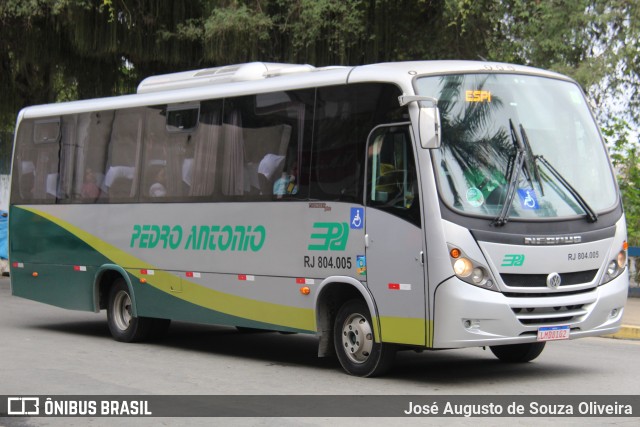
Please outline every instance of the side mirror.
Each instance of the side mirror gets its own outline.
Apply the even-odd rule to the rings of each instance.
[[[419,127],[420,143],[423,149],[435,149],[440,147],[441,143],[440,120],[440,114],[437,105],[425,107],[420,107],[419,120]]]
[[[419,109],[418,130],[421,147],[427,149],[435,149],[440,147],[441,143],[441,129],[439,108],[437,107],[438,99],[426,96],[404,95],[399,97],[399,101],[401,106],[405,105],[411,102],[419,102]]]

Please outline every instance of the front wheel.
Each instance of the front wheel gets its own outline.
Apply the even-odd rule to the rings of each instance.
[[[168,319],[161,319],[142,317],[135,317],[132,313],[132,299],[128,288],[124,280],[121,278],[115,281],[109,292],[108,300],[107,315],[108,325],[113,338],[118,341],[125,342],[138,342],[161,337],[167,332],[170,322]]]
[[[334,345],[340,362],[345,371],[351,375],[363,377],[369,377],[382,375],[390,368],[395,356],[395,348],[391,344],[375,343],[373,328],[370,313],[365,303],[360,300],[350,300],[341,307],[336,316],[334,326]]]
[[[490,349],[495,356],[501,361],[511,363],[524,363],[535,359],[541,354],[545,346],[546,342],[536,342],[534,343],[517,344],[509,345],[491,346]]]

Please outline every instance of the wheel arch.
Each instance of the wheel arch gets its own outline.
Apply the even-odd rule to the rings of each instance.
[[[123,279],[128,289],[132,304],[132,315],[137,317],[137,308],[136,299],[132,284],[129,275],[123,267],[113,264],[105,264],[98,268],[95,275],[94,282],[93,296],[94,298],[94,311],[98,312],[102,309],[107,309],[109,289],[113,282],[119,278]]]
[[[320,283],[314,302],[317,332],[320,339],[318,350],[318,357],[324,357],[334,354],[332,333],[335,316],[340,307],[347,301],[358,298],[363,300],[367,306],[371,316],[374,329],[374,338],[376,342],[380,342],[380,330],[379,319],[376,305],[374,300],[368,289],[362,282],[347,276],[336,276],[327,278]]]

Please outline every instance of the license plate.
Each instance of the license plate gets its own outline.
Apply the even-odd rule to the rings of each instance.
[[[538,329],[537,338],[538,342],[539,341],[564,340],[569,338],[570,331],[570,327],[567,325],[565,326],[542,327]]]

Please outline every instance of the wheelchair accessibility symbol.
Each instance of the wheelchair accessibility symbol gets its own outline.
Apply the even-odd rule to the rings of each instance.
[[[518,189],[518,193],[522,208],[524,209],[533,210],[539,209],[538,201],[535,193],[533,189],[529,188],[523,189]]]
[[[364,224],[363,217],[363,208],[351,208],[350,223],[350,228],[353,229],[362,229]]]

